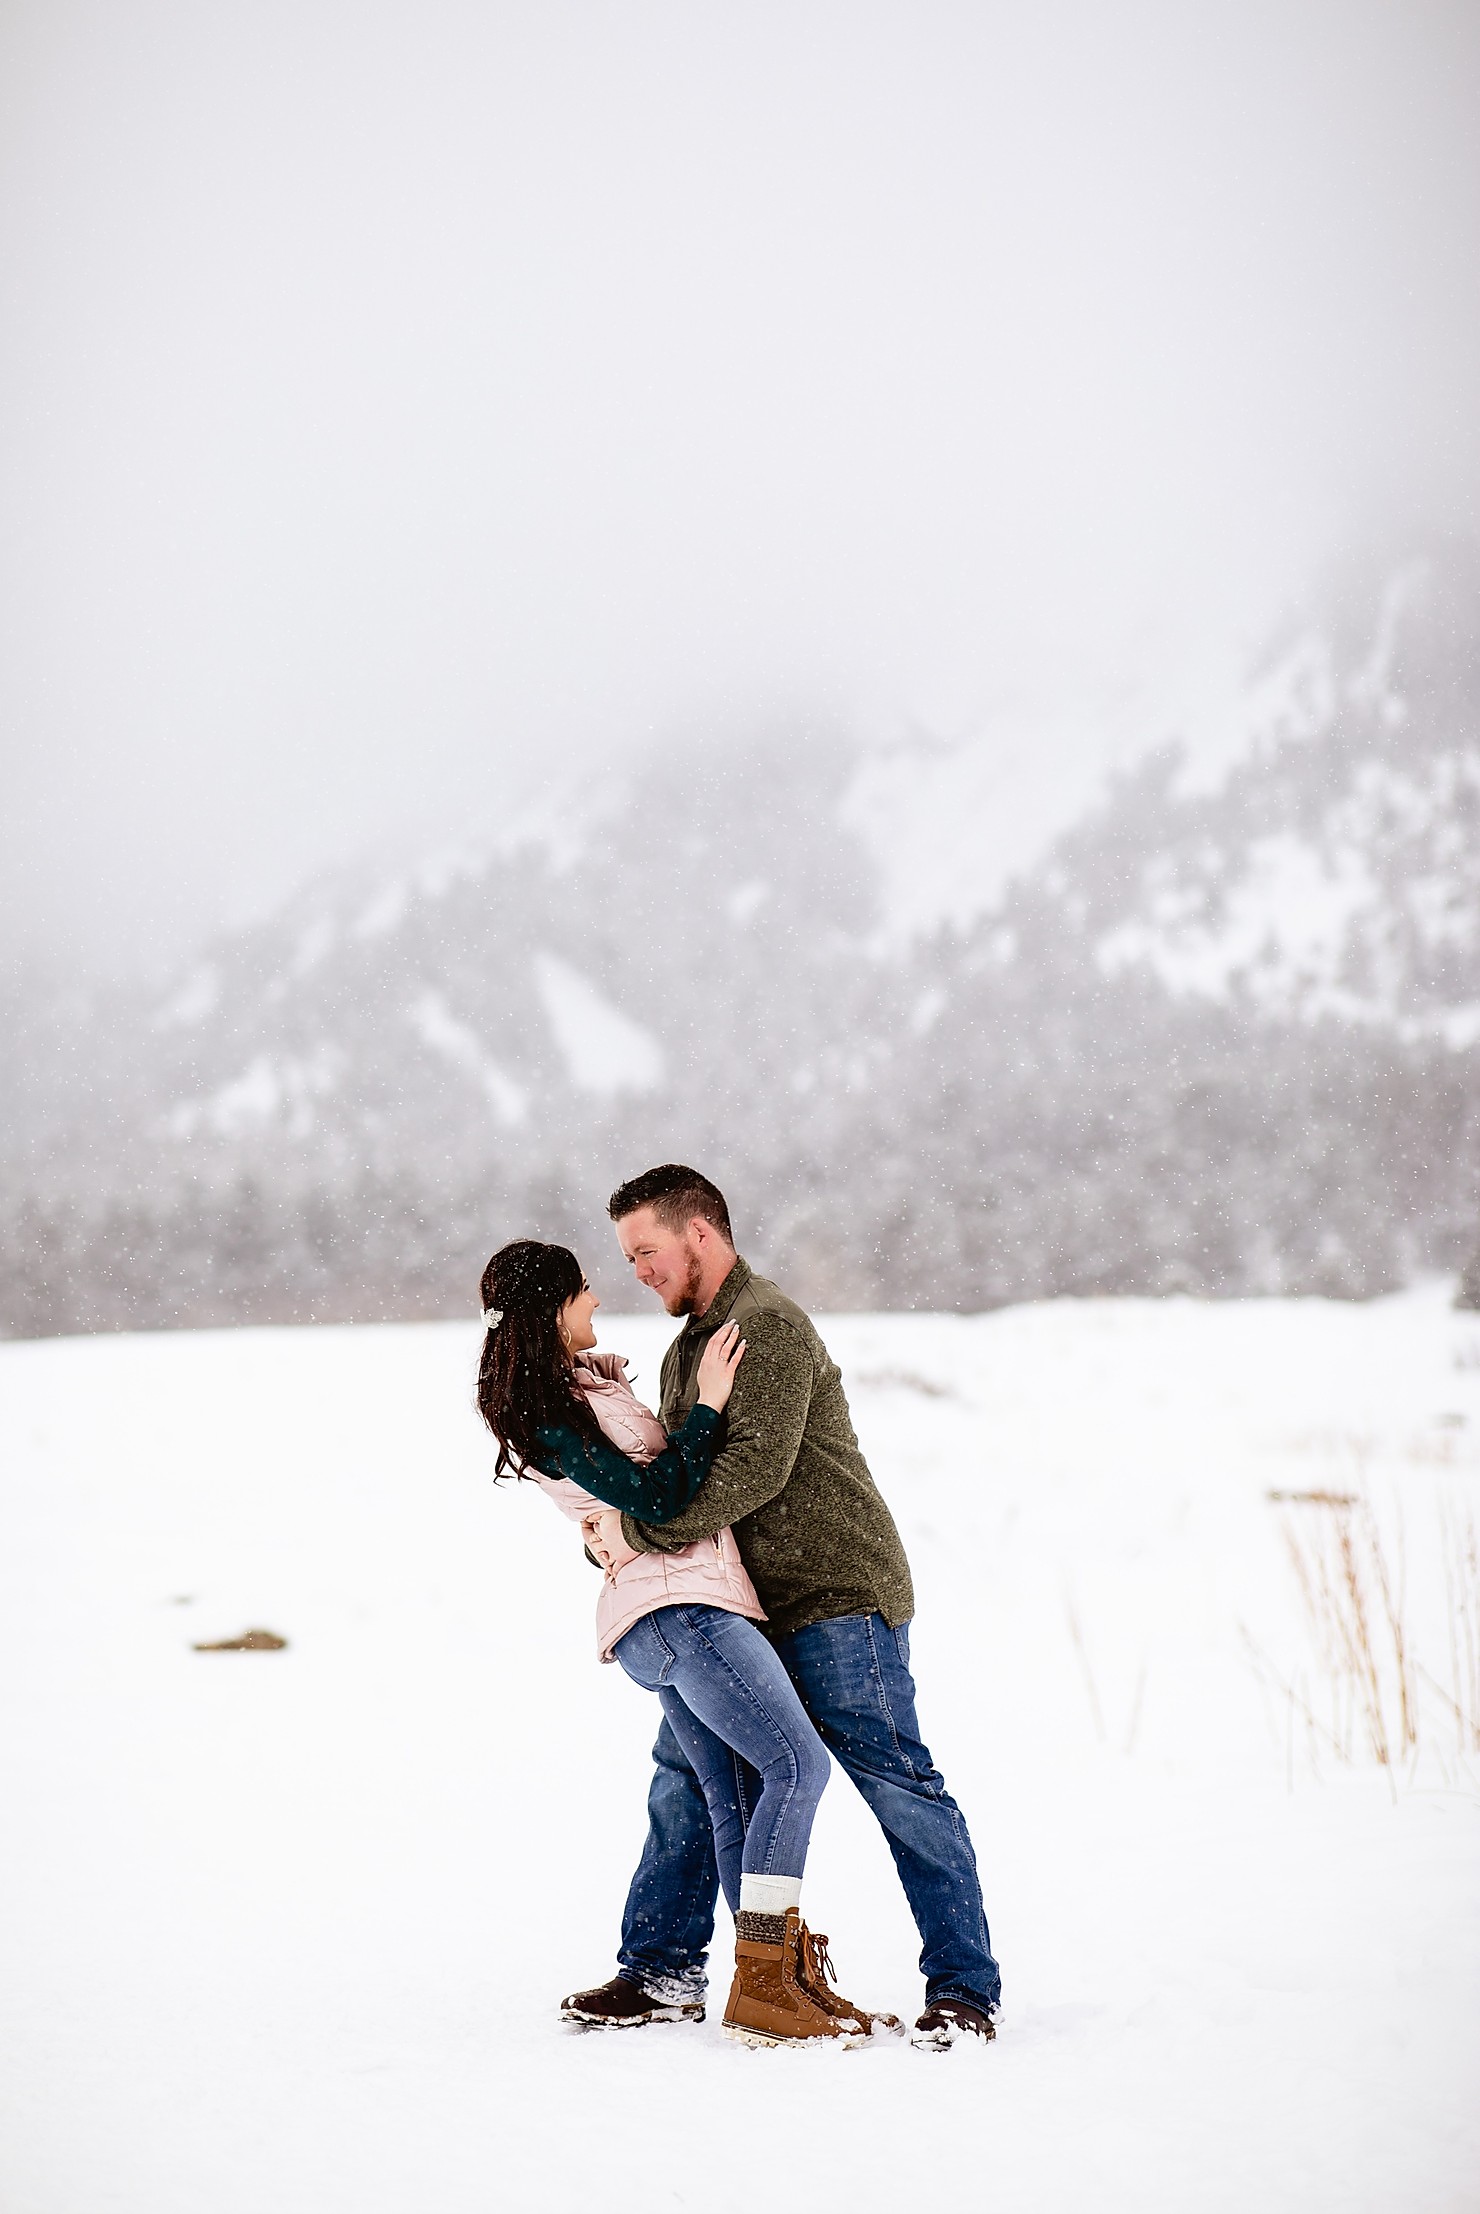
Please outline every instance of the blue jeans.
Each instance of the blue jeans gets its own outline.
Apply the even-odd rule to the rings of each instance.
[[[907,1625],[894,1631],[875,1613],[830,1619],[779,1639],[774,1647],[829,1751],[847,1771],[884,1830],[922,1941],[920,1961],[929,2000],[952,1995],[989,2010],[1000,2003],[1000,1973],[992,1954],[973,1847],[963,1818],[918,1734]],[[681,1742],[665,1719],[654,1749],[655,1771],[648,1802],[649,1832],[624,1912],[619,1966],[628,1979],[671,1999],[703,1996],[718,1884],[715,1846],[702,1786]],[[754,1785],[741,1777],[742,1798],[754,1804]]]
[[[666,1722],[702,1792],[720,1877],[731,1912],[738,1910],[741,1872],[801,1877],[817,1806],[831,1770],[828,1755],[774,1649],[750,1620],[709,1605],[663,1607],[638,1621],[617,1643],[614,1656],[633,1680],[658,1694]]]

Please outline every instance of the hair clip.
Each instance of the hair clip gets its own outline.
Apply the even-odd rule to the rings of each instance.
[[[481,1314],[486,1331],[491,1332],[497,1329],[503,1319],[504,1311],[494,1308],[485,1308]]]

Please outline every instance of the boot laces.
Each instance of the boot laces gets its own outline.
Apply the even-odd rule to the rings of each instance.
[[[812,1932],[807,1932],[809,1943],[810,1963],[820,1978],[824,1977],[836,1987],[838,1979],[836,1970],[830,1958],[828,1937],[824,1934]]]

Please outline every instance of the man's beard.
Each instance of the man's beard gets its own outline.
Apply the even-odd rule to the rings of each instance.
[[[669,1311],[676,1315],[692,1315],[695,1311],[702,1273],[702,1261],[700,1255],[692,1252],[689,1256],[682,1294],[678,1301]]]

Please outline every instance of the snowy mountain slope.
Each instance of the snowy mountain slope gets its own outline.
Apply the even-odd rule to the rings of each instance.
[[[1066,929],[1090,929],[1092,957],[1106,973],[1140,965],[1174,992],[1238,999],[1279,1018],[1336,1017],[1466,1043],[1480,1022],[1480,560],[1455,551],[1402,567],[1370,596],[1365,630],[1350,607],[1331,608],[1326,634],[1306,633],[1254,680],[1243,706],[1239,750],[1217,782],[1186,784],[1185,765],[1155,762],[1015,879],[1020,894],[1056,897]],[[254,980],[270,1005],[313,1004],[308,982],[337,940],[374,946],[372,970],[386,980],[415,961],[444,973],[461,959],[486,1046],[513,1033],[528,1076],[581,1089],[581,1038],[597,1040],[672,969],[663,942],[677,937],[696,956],[695,930],[717,920],[731,953],[750,932],[775,950],[853,930],[843,949],[866,960],[870,931],[908,949],[913,883],[926,876],[963,933],[1003,936],[1004,895],[981,906],[972,845],[1014,807],[997,754],[916,746],[855,758],[823,746],[821,776],[781,746],[759,749],[749,775],[723,779],[722,805],[685,809],[660,767],[627,791],[569,796],[565,852],[515,844],[510,851],[382,886],[352,919],[315,915],[284,959],[259,946]],[[551,961],[586,972],[597,1001],[561,1022],[548,982]],[[225,1022],[226,1012],[189,977],[158,1019]],[[367,963],[340,968],[337,1001],[366,1004]],[[659,1068],[664,1008],[652,1033],[635,1049],[642,1069]],[[783,836],[755,839],[748,807],[772,810]],[[632,872],[657,879],[634,906],[622,889]],[[453,910],[472,903],[479,922],[460,934]],[[1024,822],[1022,850],[1036,853],[1043,837]],[[520,972],[546,979],[531,992]]]
[[[682,1084],[698,1058],[713,1059],[705,1032],[742,1030],[757,1055],[803,1063],[781,1040],[801,1022],[815,1023],[819,1046],[866,982],[850,936],[862,918],[856,887],[842,883],[820,808],[811,837],[799,811],[816,804],[829,761],[783,764],[763,746],[690,805],[659,764],[622,797],[573,792],[571,852],[528,847],[492,854],[432,883],[410,874],[373,891],[358,883],[334,887],[291,916],[217,949],[209,993],[188,978],[153,1017],[146,1132],[155,1144],[222,1139],[304,1140],[329,1157],[434,1143],[475,1163],[495,1145],[505,1158],[540,1158],[555,1130]],[[780,823],[765,804],[776,786]]]
[[[1480,554],[1453,548],[1342,587],[1319,620],[1279,647],[1229,717],[1222,755],[1155,754],[1042,853],[1047,823],[1023,823],[1024,865],[1003,882],[1001,819],[1012,797],[988,753],[915,744],[863,753],[838,733],[786,729],[546,790],[541,814],[513,808],[497,835],[426,859],[343,872],[211,947],[163,990],[15,1000],[4,1185],[11,1211],[29,1209],[32,1288],[8,1291],[10,1321],[98,1310],[110,1316],[272,1314],[353,1312],[356,1286],[390,1314],[471,1266],[474,1231],[439,1246],[439,1221],[530,1222],[560,1234],[635,1160],[700,1154],[750,1197],[753,1241],[830,1300],[984,1304],[1060,1289],[1378,1290],[1466,1257],[1480,1210]],[[158,1280],[186,1247],[198,1255],[167,1299]],[[57,1304],[46,1284],[91,1277]]]
[[[1055,857],[1052,887],[1105,973],[1140,968],[1176,995],[1195,994],[1288,1021],[1332,1018],[1463,1047],[1480,1034],[1480,567],[1452,553],[1446,568],[1433,560],[1401,570],[1382,594],[1370,638],[1353,640],[1345,663],[1330,640],[1304,639],[1254,692],[1270,709],[1253,727],[1253,742],[1212,789],[1185,788],[1178,760],[1155,761]]]
[[[1317,1302],[1061,1302],[984,1318],[867,1316],[827,1321],[863,1443],[906,1539],[920,1596],[912,1649],[926,1735],[973,1828],[1004,1985],[1005,2021],[990,2051],[752,2054],[726,2044],[717,2024],[585,2037],[553,2017],[561,1993],[609,1972],[624,1889],[640,1842],[655,1702],[590,1656],[591,1576],[560,1519],[531,1487],[493,1487],[489,1444],[468,1407],[473,1327],[185,1334],[0,1348],[0,1676],[8,1818],[0,1830],[0,2205],[36,2214],[388,2214],[675,2207],[750,2214],[758,2139],[782,2206],[1018,2205],[1042,2214],[1328,2214],[1462,2214],[1480,2168],[1476,1759],[1456,1749],[1441,1504],[1473,1508],[1480,1419],[1480,1319],[1453,1317],[1433,1289],[1360,1308]],[[1283,1541],[1326,1511],[1268,1495],[1352,1490],[1357,1452],[1391,1542],[1401,1527],[1422,1736],[1389,1787],[1356,1733],[1350,1765],[1255,1671],[1242,1629],[1324,1723],[1340,1715]],[[824,1796],[804,1895],[854,1997],[913,2012],[919,1944],[877,1827],[837,1774]],[[668,1326],[656,1314],[602,1325],[650,1388]],[[279,1653],[199,1654],[191,1646],[262,1624],[288,1639]],[[712,1964],[721,2006],[729,1923],[722,1911]]]

